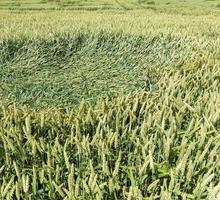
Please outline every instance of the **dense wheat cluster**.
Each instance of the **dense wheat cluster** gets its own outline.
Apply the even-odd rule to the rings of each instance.
[[[90,11],[42,11],[38,12],[28,11],[0,11],[0,187],[0,199],[34,200],[43,199],[90,200],[95,199],[114,200],[152,200],[156,199],[167,200],[202,200],[220,200],[220,59],[220,15],[218,11],[208,12],[213,4],[216,7],[215,0],[211,3],[205,2],[208,14],[194,16],[192,11],[185,9],[191,15],[181,15],[177,13],[180,9],[172,13],[147,10],[130,10],[135,2],[159,9],[161,1],[144,1],[126,0],[126,4],[120,5],[120,1],[101,1],[114,10]],[[30,7],[36,4],[33,0],[29,7],[39,9],[45,4],[54,10],[57,5],[66,5],[66,1],[39,2],[38,7]],[[95,0],[92,8],[87,5],[93,1],[83,1],[79,4],[70,3],[72,7],[85,5],[94,10],[98,4]],[[28,10],[28,4],[21,0],[11,8]],[[8,6],[9,0],[0,2],[0,8]]]
[[[1,105],[1,137],[0,141],[1,147],[1,163],[5,163],[1,167],[1,197],[10,199],[14,196],[19,199],[128,199],[214,199],[220,191],[219,178],[220,158],[219,154],[220,130],[220,90],[219,86],[220,82],[219,71],[218,67],[200,67],[196,69],[166,72],[161,72],[154,90],[150,92],[141,91],[127,96],[119,95],[114,101],[101,100],[93,107],[82,101],[77,110],[53,110],[31,111],[26,108],[18,109],[13,106]]]

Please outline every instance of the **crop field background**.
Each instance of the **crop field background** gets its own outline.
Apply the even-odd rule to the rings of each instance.
[[[220,3],[216,0],[195,0],[191,1],[163,0],[148,1],[136,0],[65,1],[9,0],[0,0],[0,199],[66,199],[71,200],[110,199],[149,200],[160,199],[164,200],[195,199],[220,200],[220,44]]]
[[[220,2],[217,0],[0,0],[0,9],[21,10],[107,10],[105,9],[114,10],[124,10],[145,9],[149,9],[153,10],[171,12],[194,13],[205,13],[219,11],[220,7]]]

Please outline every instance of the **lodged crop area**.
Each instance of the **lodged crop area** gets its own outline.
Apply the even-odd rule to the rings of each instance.
[[[170,200],[174,199],[215,200],[220,199],[220,44],[220,15],[217,11],[204,15],[184,15],[146,10],[133,10],[127,11],[115,9],[98,11],[9,11],[1,10],[0,15],[0,185],[0,199],[60,199],[73,200],[108,199],[151,200],[155,199]]]

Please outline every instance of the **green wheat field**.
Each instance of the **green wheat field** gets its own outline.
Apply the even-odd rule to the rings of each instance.
[[[62,199],[71,200],[220,200],[220,4],[219,0],[0,0],[0,200],[57,200]]]

